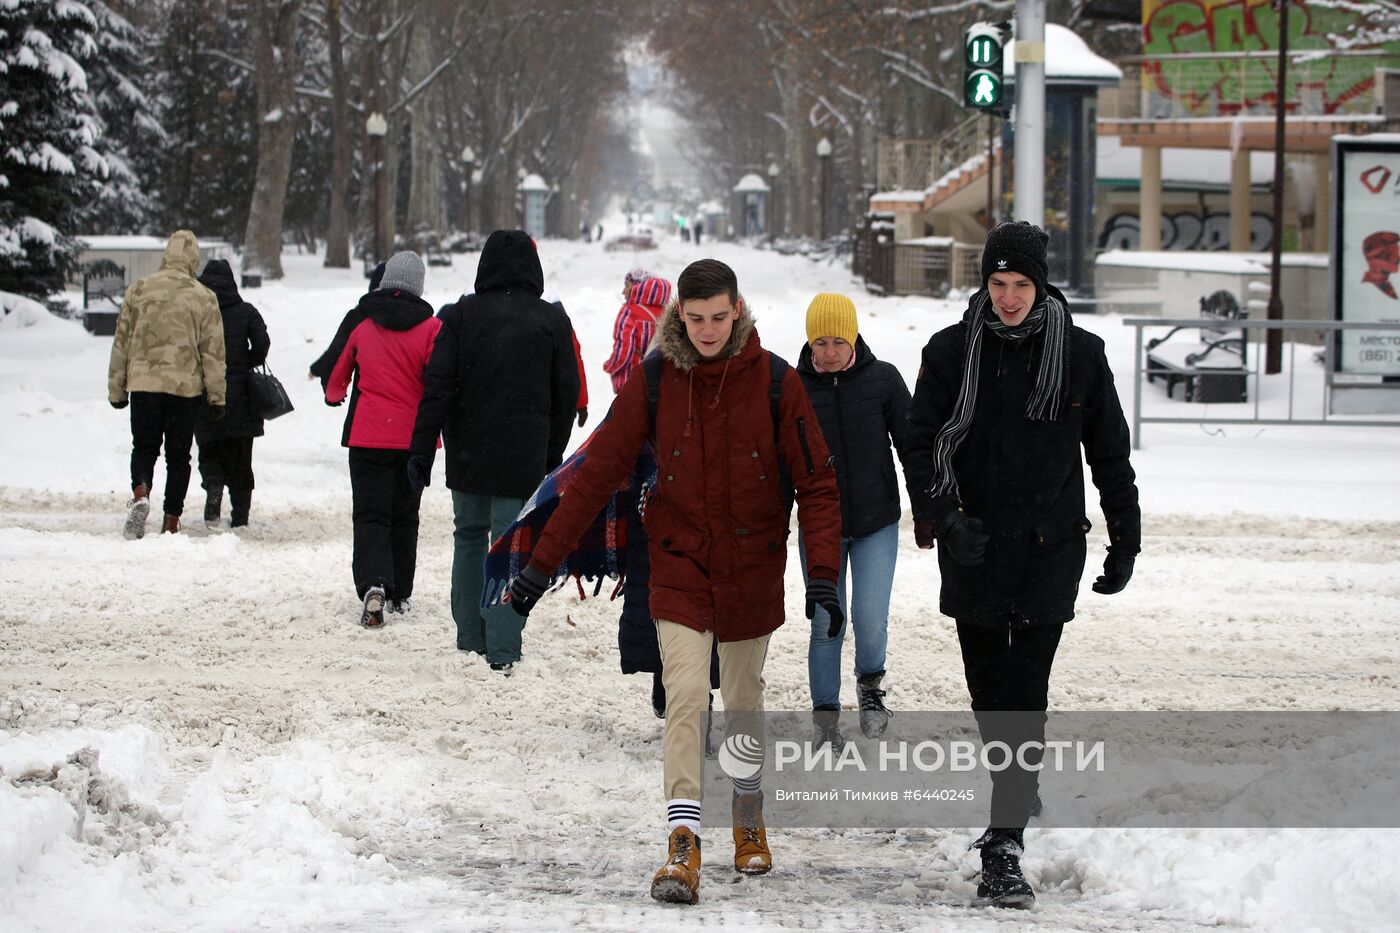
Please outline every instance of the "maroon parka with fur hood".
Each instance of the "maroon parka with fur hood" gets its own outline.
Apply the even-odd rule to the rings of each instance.
[[[720,641],[748,640],[774,632],[784,621],[784,584],[789,526],[782,498],[769,395],[772,368],[746,307],[724,351],[705,362],[689,341],[674,301],[660,321],[657,345],[664,359],[654,433],[651,425],[645,378],[639,367],[619,393],[609,415],[590,442],[589,454],[534,548],[531,565],[545,575],[551,573],[634,466],[638,452],[654,436],[659,470],[657,488],[643,518],[649,537],[651,615],[655,618],[679,623],[699,631],[713,630]],[[789,368],[783,386],[779,428],[783,461],[791,471],[811,577],[837,580],[841,518],[836,478],[818,423],[799,376]]]

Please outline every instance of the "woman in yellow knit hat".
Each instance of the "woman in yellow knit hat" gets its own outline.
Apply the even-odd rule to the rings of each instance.
[[[884,704],[888,610],[898,548],[900,494],[890,446],[904,458],[910,392],[895,366],[878,360],[859,335],[855,304],[845,295],[825,293],[813,297],[806,314],[807,344],[801,349],[797,369],[807,390],[834,461],[841,498],[842,519],[839,597],[848,625],[833,625],[825,611],[818,609],[813,619],[809,649],[809,679],[818,742],[844,743],[838,729],[840,712],[841,653],[847,627],[854,629],[856,682],[861,731],[872,738],[883,734],[889,714]],[[850,579],[850,604],[846,603],[848,570]]]

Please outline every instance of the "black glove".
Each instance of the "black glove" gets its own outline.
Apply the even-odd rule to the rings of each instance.
[[[549,585],[549,580],[546,575],[528,564],[511,583],[508,592],[508,603],[522,618],[528,616]]]
[[[1103,575],[1099,576],[1092,585],[1092,590],[1097,593],[1107,595],[1119,593],[1126,587],[1133,574],[1135,559],[1131,557],[1117,556],[1110,551],[1106,556]]]
[[[577,424],[579,427],[583,427],[588,417],[588,411],[587,407],[582,407],[577,410]]]
[[[938,536],[953,559],[962,566],[977,566],[983,561],[989,536],[982,532],[982,522],[978,519],[972,518],[960,509],[954,509],[944,520],[938,530]]]
[[[430,457],[420,454],[411,454],[406,461],[406,469],[409,483],[415,492],[420,492],[426,487],[430,485],[430,480],[432,461]]]
[[[120,410],[125,409],[129,403],[129,399],[125,398],[119,401],[109,401],[109,403],[113,409]]]
[[[344,404],[346,398],[343,398],[338,401],[331,401],[327,398],[324,403],[329,407],[338,407]]]
[[[210,423],[216,423],[220,422],[224,419],[226,411],[225,405],[211,405],[207,406],[207,418]]]
[[[916,520],[914,524],[915,539],[917,547],[921,549],[933,549],[935,542],[935,534],[933,522],[926,520]]]
[[[827,579],[813,577],[808,580],[806,595],[806,618],[812,619],[818,606],[826,610],[830,619],[827,638],[834,638],[840,634],[844,621],[844,614],[841,608],[836,582]]]

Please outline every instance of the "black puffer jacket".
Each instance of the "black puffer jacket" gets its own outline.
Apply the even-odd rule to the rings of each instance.
[[[899,486],[891,451],[891,442],[903,461],[909,429],[906,415],[911,395],[895,366],[877,359],[861,337],[857,337],[854,362],[850,369],[836,374],[817,370],[810,345],[802,346],[797,368],[817,415],[823,436],[834,457],[841,500],[843,538],[863,538],[901,518]]]
[[[1128,557],[1140,549],[1141,522],[1127,427],[1101,339],[1067,321],[1064,398],[1058,422],[1029,421],[1024,414],[1043,349],[1043,335],[1019,342],[1004,341],[989,330],[984,333],[976,405],[971,428],[952,460],[964,512],[982,521],[990,539],[984,561],[976,567],[959,566],[940,543],[938,554],[942,583],[939,610],[955,619],[1002,631],[1013,626],[1060,624],[1072,619],[1086,557],[1086,536],[1091,526],[1085,514],[1083,464],[1086,458],[1107,520],[1111,548]],[[936,333],[926,345],[908,416],[912,431],[904,469],[915,517],[939,524],[959,503],[947,497],[932,498],[935,438],[954,410],[964,369],[967,316],[980,304],[980,292],[973,296],[964,321]],[[1064,300],[1052,285],[1049,293]]]
[[[326,389],[330,375],[353,331],[366,318],[358,305],[345,314],[329,347],[309,368],[310,374],[321,381],[323,394]],[[376,292],[385,270],[385,263],[379,262],[371,272],[366,296]]]
[[[534,243],[525,231],[497,231],[491,234],[481,254],[474,293],[438,313],[442,323],[425,376],[424,394],[416,418],[411,450],[431,457],[441,432],[446,456],[446,485],[457,491],[527,499],[547,473],[561,463],[574,418],[579,385],[570,320],[562,310],[542,300],[543,274]]]
[[[226,260],[209,260],[198,281],[216,294],[223,323],[226,358],[226,406],[224,419],[215,423],[208,422],[207,415],[202,415],[197,427],[197,439],[202,443],[230,438],[244,438],[262,436],[264,432],[264,421],[252,413],[247,385],[249,371],[265,363],[270,347],[270,341],[264,321],[256,308],[241,298],[231,267]]]

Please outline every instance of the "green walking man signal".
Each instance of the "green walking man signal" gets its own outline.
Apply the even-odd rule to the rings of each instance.
[[[1006,35],[998,25],[982,22],[968,27],[964,35],[964,94],[963,103],[965,107],[985,111],[1000,111],[1004,108],[1003,63],[1003,47]]]

